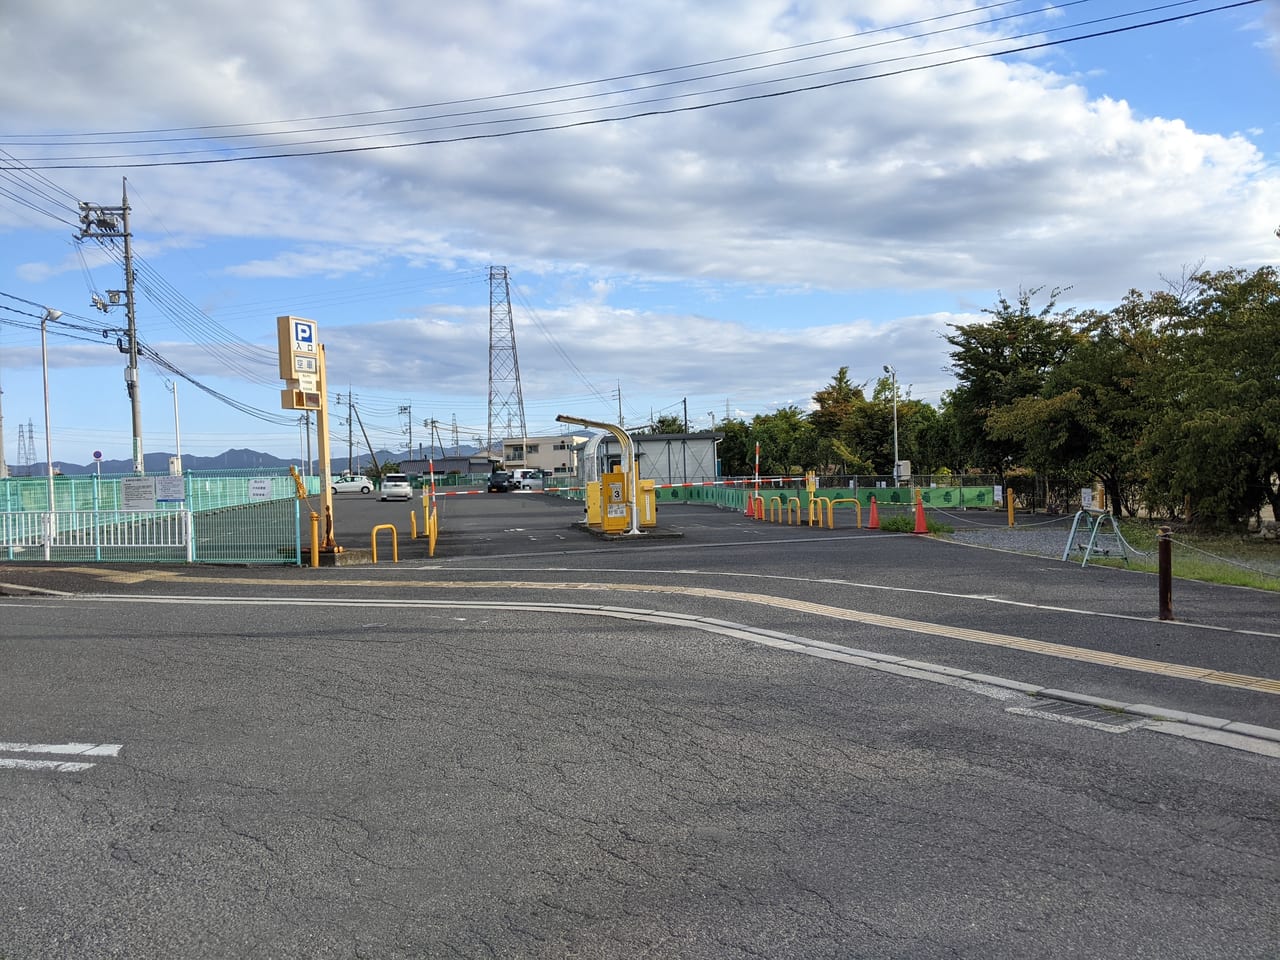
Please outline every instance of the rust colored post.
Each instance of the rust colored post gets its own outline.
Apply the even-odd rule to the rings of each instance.
[[[1157,537],[1158,555],[1159,620],[1173,620],[1172,593],[1172,564],[1171,547],[1172,543],[1170,528],[1162,526]]]

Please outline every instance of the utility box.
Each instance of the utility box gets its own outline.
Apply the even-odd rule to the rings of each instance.
[[[586,510],[586,522],[589,527],[600,528],[602,524],[603,511],[601,481],[588,481],[586,488],[585,502]]]
[[[910,482],[912,471],[912,466],[910,460],[898,460],[895,465],[895,482],[899,486]]]
[[[639,481],[638,490],[637,507],[639,515],[639,526],[643,528],[647,527],[651,528],[656,526],[656,481],[649,479]]]
[[[602,530],[607,533],[624,532],[629,526],[629,505],[627,491],[626,475],[622,470],[605,473],[602,478],[602,501],[603,507]]]

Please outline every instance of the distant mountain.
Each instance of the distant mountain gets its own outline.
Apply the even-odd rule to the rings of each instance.
[[[301,466],[301,457],[281,458],[271,454],[248,449],[229,449],[216,456],[198,456],[182,454],[183,471],[249,471],[256,469],[286,470],[292,464]],[[100,471],[105,475],[132,474],[132,460],[104,460],[99,463],[75,464],[54,460],[54,469],[65,475],[88,475]],[[331,473],[339,474],[351,467],[355,472],[362,472],[372,466],[367,452],[349,461],[346,455],[331,457]],[[144,467],[148,473],[168,473],[171,454],[163,451],[144,454]],[[47,468],[42,460],[29,468],[10,463],[8,467],[11,476],[44,476]],[[380,450],[376,455],[379,464],[396,463],[409,458],[405,453]],[[444,455],[468,456],[478,451],[476,447],[460,446],[456,448],[444,448]]]

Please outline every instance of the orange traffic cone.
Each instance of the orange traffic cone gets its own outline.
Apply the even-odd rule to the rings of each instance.
[[[921,495],[917,490],[914,534],[928,534],[928,529]]]
[[[870,511],[867,529],[876,530],[880,528],[876,498],[873,494],[870,498]]]
[[[748,490],[746,497],[746,506],[744,516],[748,518],[754,518],[754,499],[751,493]]]

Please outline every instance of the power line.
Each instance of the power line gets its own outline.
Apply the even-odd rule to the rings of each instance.
[[[989,39],[924,53],[710,90],[705,90],[608,107],[600,107],[523,117],[449,124],[431,130],[449,131],[501,124],[533,124],[512,129],[491,130],[400,142],[335,146],[331,144],[371,139],[366,135],[342,139],[302,140],[284,148],[215,146],[200,150],[71,158],[28,158],[22,161],[29,169],[93,169],[105,166],[128,168],[222,164],[242,161],[357,153],[499,138],[612,123],[648,117],[677,114],[792,95],[919,72],[962,63],[1013,55],[1154,27],[1256,4],[1261,0],[1245,0],[1108,29],[919,64],[912,64],[854,77],[845,77],[778,90],[762,91],[698,103],[645,109],[611,116],[572,119],[562,123],[546,122],[604,109],[625,109],[809,78],[969,50],[999,42],[1007,42],[1188,5],[1198,0],[1180,1],[1007,38]],[[410,136],[428,131],[418,130],[382,136]],[[223,155],[197,157],[216,149]],[[255,152],[225,155],[239,150]],[[309,146],[321,147],[309,150],[295,149]],[[146,159],[180,157],[184,159]]]

